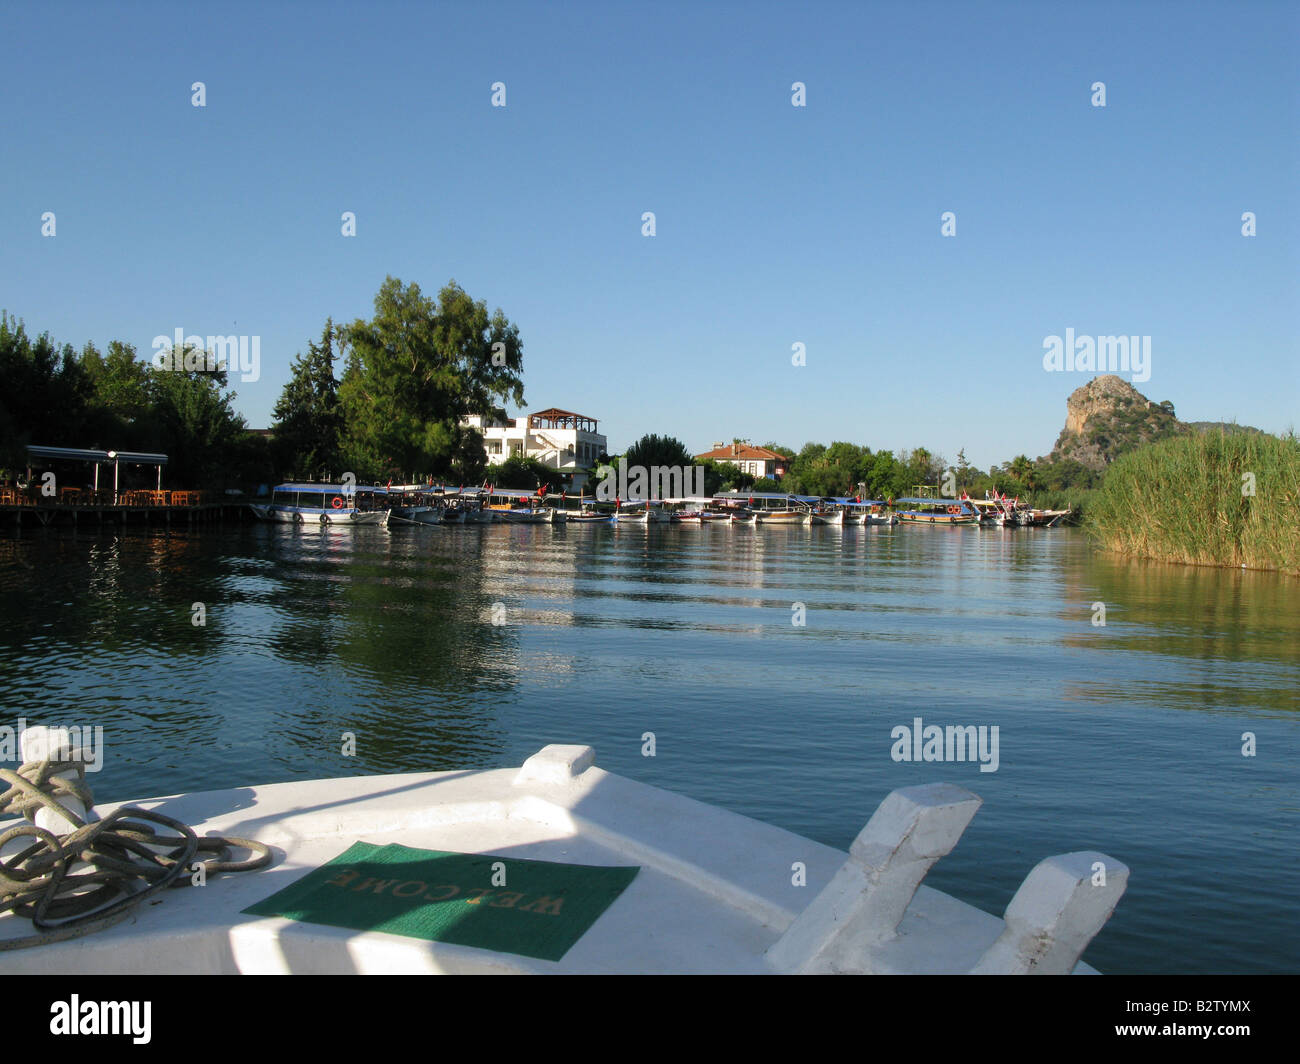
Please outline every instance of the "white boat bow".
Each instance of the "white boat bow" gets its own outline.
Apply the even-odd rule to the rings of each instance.
[[[262,870],[215,876],[204,885],[163,891],[118,925],[79,939],[4,953],[4,967],[10,973],[701,973],[857,972],[868,973],[1092,973],[1078,958],[1113,910],[1127,883],[1128,869],[1104,854],[1085,852],[1050,858],[1035,867],[1000,919],[921,883],[932,864],[952,849],[981,802],[972,792],[949,784],[910,787],[888,795],[846,853],[774,827],[599,769],[590,747],[551,745],[517,768],[354,777],[197,793],[134,803],[192,825],[200,836],[216,833],[254,839],[273,848],[273,864]],[[636,877],[559,961],[242,913],[340,854],[356,841],[587,865],[640,866]],[[31,934],[29,922],[10,914],[0,917],[0,938]]]

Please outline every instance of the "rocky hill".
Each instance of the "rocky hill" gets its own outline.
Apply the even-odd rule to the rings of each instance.
[[[1068,397],[1066,423],[1048,459],[1054,462],[1073,460],[1099,473],[1120,454],[1151,442],[1190,431],[1175,415],[1172,402],[1157,403],[1148,399],[1129,383],[1114,375],[1102,375],[1077,389]]]

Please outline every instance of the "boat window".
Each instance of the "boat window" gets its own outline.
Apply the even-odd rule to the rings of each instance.
[[[294,505],[295,495],[296,493],[288,491],[275,491],[273,494],[272,503],[282,505]]]
[[[324,497],[322,493],[308,492],[300,492],[298,496],[298,507],[315,508],[319,509],[323,507]]]

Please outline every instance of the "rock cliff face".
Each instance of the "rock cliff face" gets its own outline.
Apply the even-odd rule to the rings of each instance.
[[[1149,400],[1127,382],[1114,375],[1102,375],[1077,389],[1068,397],[1066,423],[1049,458],[1053,461],[1074,460],[1095,471],[1101,471],[1119,454],[1137,447],[1188,430],[1175,418],[1172,403],[1156,403]]]

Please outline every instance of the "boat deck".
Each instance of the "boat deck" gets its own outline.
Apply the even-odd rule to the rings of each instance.
[[[753,820],[600,770],[587,747],[551,746],[529,760],[523,768],[360,777],[214,791],[133,803],[184,821],[202,836],[213,832],[256,839],[274,848],[271,868],[212,877],[205,885],[168,890],[144,903],[123,923],[81,939],[4,954],[5,971],[38,973],[643,973],[774,972],[801,967],[768,952],[827,886],[854,862],[843,852]],[[579,864],[641,866],[631,883],[559,962],[399,936],[240,914],[243,910],[336,857],[356,841]],[[1004,921],[921,884],[896,930],[858,951],[850,970],[874,972],[967,972],[1005,935]],[[0,918],[0,938],[31,934],[31,925],[11,917]],[[791,883],[794,862],[806,867],[806,886]],[[950,792],[979,800],[950,786],[942,796],[951,811]]]

